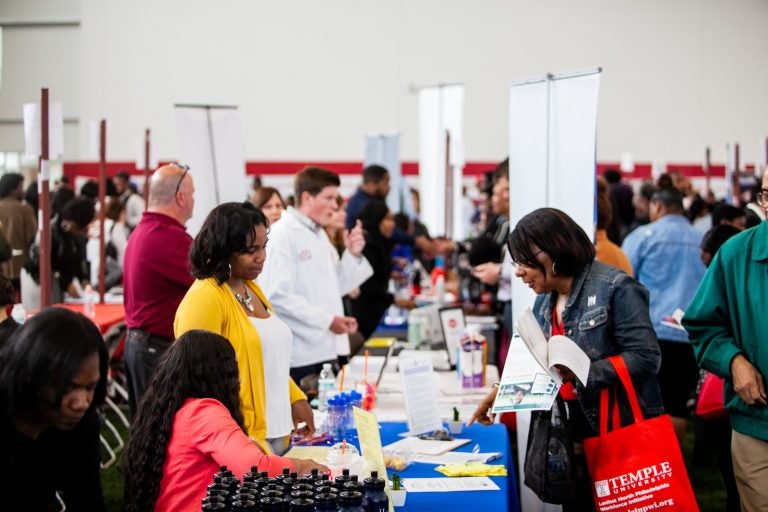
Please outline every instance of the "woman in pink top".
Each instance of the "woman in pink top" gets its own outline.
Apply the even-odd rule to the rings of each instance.
[[[199,511],[207,486],[220,465],[226,465],[239,478],[253,466],[274,476],[286,468],[306,474],[314,467],[327,472],[325,467],[309,460],[293,459],[270,455],[244,434],[239,399],[239,376],[234,349],[224,337],[207,331],[193,330],[184,334],[173,343],[154,373],[151,383],[139,406],[127,452],[124,502],[126,511]]]

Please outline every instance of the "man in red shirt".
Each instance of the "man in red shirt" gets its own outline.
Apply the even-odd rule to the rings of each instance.
[[[161,356],[173,340],[173,321],[177,307],[194,280],[189,267],[188,257],[192,239],[185,229],[185,223],[191,218],[194,205],[194,184],[187,167],[176,164],[170,164],[158,168],[151,177],[149,187],[149,206],[131,236],[127,245],[124,261],[124,302],[128,332],[124,356],[129,392],[130,413],[135,414],[138,403]]]

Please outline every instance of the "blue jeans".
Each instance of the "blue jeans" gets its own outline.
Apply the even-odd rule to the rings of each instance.
[[[170,346],[171,340],[137,329],[130,329],[127,334],[124,355],[124,362],[126,373],[129,396],[129,405],[132,418],[136,415],[138,404],[148,385],[152,375],[162,356]]]

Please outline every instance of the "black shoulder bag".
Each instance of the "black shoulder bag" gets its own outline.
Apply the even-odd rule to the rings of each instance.
[[[579,467],[574,461],[574,453],[572,432],[569,424],[567,407],[562,398],[558,395],[550,411],[532,411],[524,468],[524,482],[544,503],[561,504],[571,501],[574,497],[580,472]]]

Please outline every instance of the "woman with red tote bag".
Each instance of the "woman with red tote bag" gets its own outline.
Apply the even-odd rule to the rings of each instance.
[[[508,246],[515,266],[515,275],[538,294],[532,311],[547,338],[558,332],[574,341],[590,358],[591,364],[587,382],[580,382],[568,368],[560,367],[561,377],[566,384],[561,390],[556,413],[536,410],[532,415],[529,440],[548,436],[552,429],[546,415],[558,416],[557,429],[565,428],[571,435],[556,441],[567,445],[561,452],[570,457],[566,464],[549,459],[550,450],[526,450],[525,481],[546,502],[562,504],[564,512],[594,510],[593,487],[587,468],[583,444],[585,439],[599,435],[600,391],[613,388],[621,381],[607,357],[622,355],[640,397],[645,417],[658,416],[664,412],[656,377],[660,363],[658,342],[650,320],[647,290],[624,272],[616,268],[594,261],[595,249],[593,243],[580,227],[564,212],[550,208],[541,208],[523,217],[510,234]],[[495,388],[482,402],[470,420],[486,424],[494,421],[490,411],[497,392]],[[622,424],[631,424],[632,416],[628,406],[619,408]],[[553,475],[552,468],[568,468],[567,475]]]

